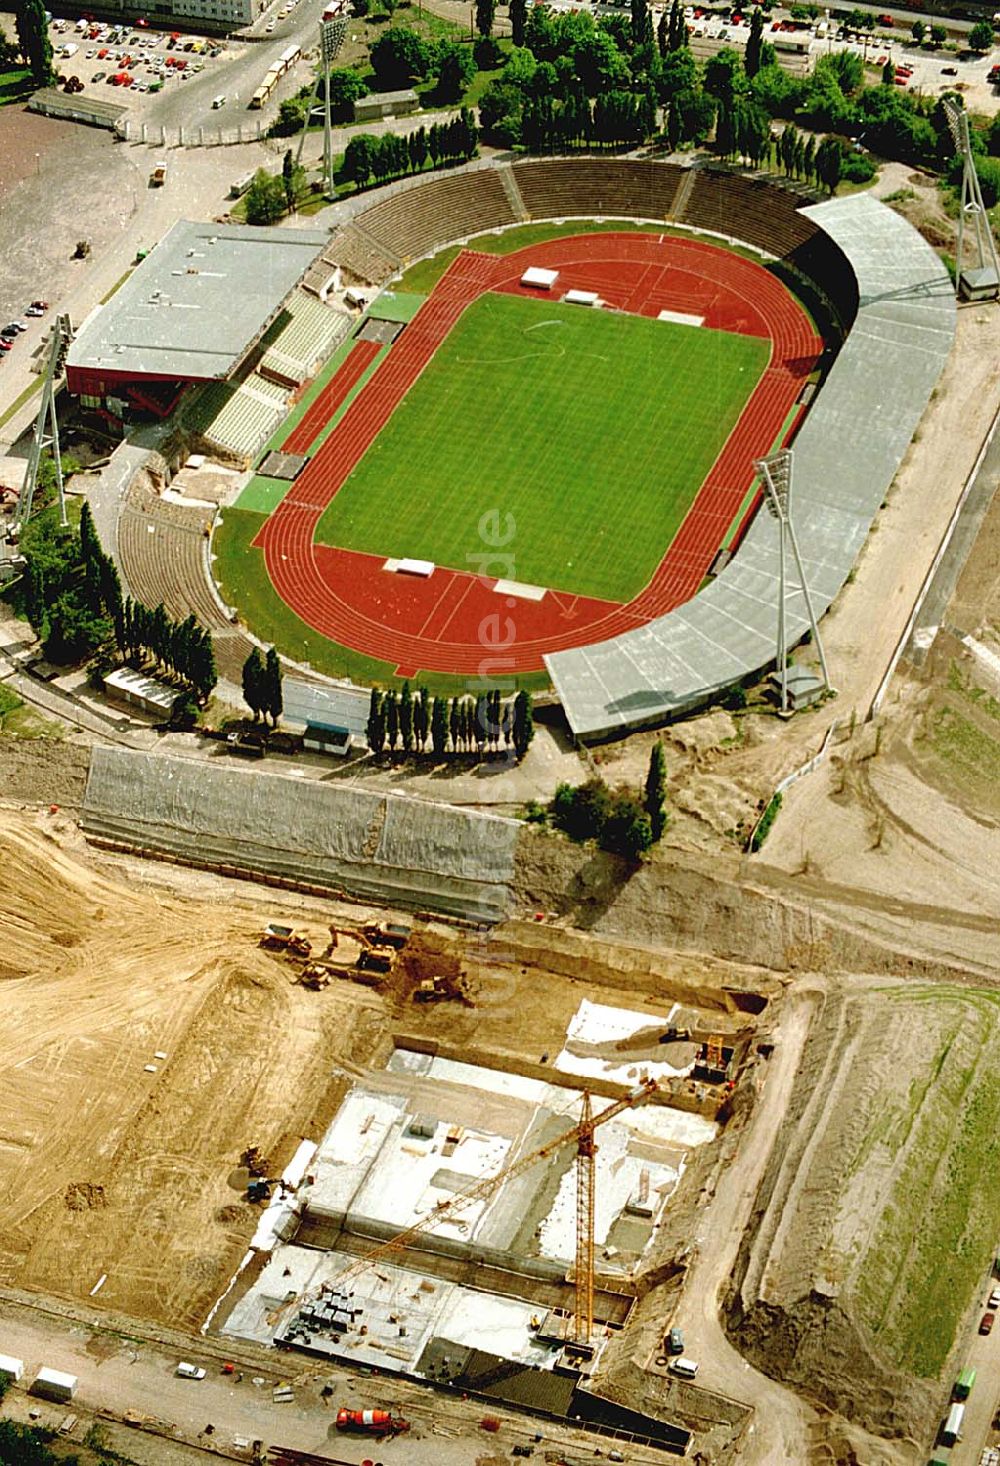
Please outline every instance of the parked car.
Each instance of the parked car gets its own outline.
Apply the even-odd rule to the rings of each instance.
[[[982,1335],[989,1335],[992,1330],[996,1316],[995,1312],[989,1311],[984,1313],[979,1326],[979,1333]]]
[[[204,1368],[198,1367],[191,1363],[183,1361],[177,1364],[175,1372],[176,1376],[188,1379],[197,1380],[205,1379],[206,1372]]]
[[[987,1307],[992,1310],[1000,1309],[1000,1288],[994,1288],[991,1293],[988,1300]]]
[[[12,348],[12,341],[4,337],[0,336],[0,352],[9,352]]]
[[[958,76],[958,68],[953,66],[950,66],[942,68],[942,75],[949,76]]]
[[[683,1335],[681,1329],[677,1327],[672,1327],[669,1331],[667,1342],[668,1348],[668,1352],[672,1355],[679,1355],[683,1354],[684,1346]]]
[[[49,303],[42,299],[36,299],[31,302],[32,306],[43,311],[49,310]]]
[[[23,321],[11,321],[5,329],[4,334],[10,332],[17,334],[28,330],[27,323]]]

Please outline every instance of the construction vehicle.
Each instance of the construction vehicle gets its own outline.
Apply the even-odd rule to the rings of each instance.
[[[78,259],[85,259],[89,257],[91,252],[91,246],[89,240],[80,240],[76,242],[73,258]]]
[[[392,945],[386,945],[361,931],[354,931],[330,925],[330,943],[317,962],[332,972],[350,976],[356,971],[388,974],[392,972],[397,958],[397,951]]]
[[[270,921],[266,926],[258,945],[265,949],[283,951],[287,956],[308,959],[312,952],[312,943],[304,936],[295,932],[294,928]]]
[[[330,972],[318,964],[312,963],[303,968],[298,979],[301,985],[312,991],[320,991],[329,985],[330,979]]]
[[[339,1407],[336,1417],[336,1425],[339,1430],[356,1431],[379,1436],[393,1436],[410,1430],[410,1422],[400,1417],[392,1417],[391,1412],[381,1409],[352,1410],[345,1407]]]
[[[594,1275],[595,1162],[598,1149],[594,1137],[598,1127],[660,1091],[657,1082],[647,1078],[631,1091],[594,1115],[589,1092],[583,1091],[581,1120],[567,1132],[495,1173],[438,1202],[423,1218],[357,1259],[334,1278],[298,1295],[294,1293],[267,1318],[271,1327],[280,1327],[281,1321],[293,1309],[301,1310],[309,1303],[329,1292],[348,1292],[350,1284],[378,1262],[406,1250],[411,1242],[433,1228],[442,1220],[491,1197],[496,1190],[572,1142],[576,1144],[577,1222],[575,1265],[573,1273],[575,1305],[567,1347],[578,1354],[592,1355]]]
[[[362,935],[374,944],[391,946],[399,951],[407,945],[412,934],[412,928],[408,925],[400,923],[384,922],[366,924],[362,929]]]
[[[455,1000],[460,1001],[469,1006],[474,1006],[465,976],[459,974],[454,976],[439,975],[419,981],[413,992],[414,1002],[429,1003]]]
[[[150,175],[150,186],[155,187],[163,186],[167,180],[167,166],[161,163],[154,166]]]

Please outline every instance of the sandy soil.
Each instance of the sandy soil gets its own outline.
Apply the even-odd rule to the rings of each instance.
[[[324,1101],[331,1056],[369,1038],[363,992],[344,994],[340,1015],[319,1006],[256,946],[259,915],[163,897],[97,874],[70,851],[76,836],[61,817],[8,815],[0,842],[4,1001],[0,1011],[0,1112],[5,1117],[0,1142],[0,1280],[84,1297],[106,1271],[105,1303],[152,1317],[198,1323],[246,1241],[253,1219],[228,1181],[244,1146],[255,1142],[280,1165]]]

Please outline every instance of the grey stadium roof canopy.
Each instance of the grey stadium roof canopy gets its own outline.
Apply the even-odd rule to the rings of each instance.
[[[858,281],[859,305],[853,326],[794,443],[793,519],[816,612],[825,612],[846,580],[908,446],[951,349],[955,328],[955,301],[949,277],[936,253],[906,221],[866,193],[803,208],[802,213],[826,232],[845,254]],[[586,739],[612,736],[703,704],[716,691],[761,671],[774,659],[777,605],[778,537],[775,520],[759,512],[735,557],[710,586],[680,607],[645,626],[601,643],[549,655],[544,658],[574,733]],[[801,595],[788,596],[789,645],[804,636],[809,626]]]
[[[67,355],[69,365],[84,369],[216,380],[228,375],[277,314],[281,305],[330,236],[325,231],[235,226],[179,221],[104,306],[83,324]]]

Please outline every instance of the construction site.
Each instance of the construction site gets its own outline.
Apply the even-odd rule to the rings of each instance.
[[[281,1353],[293,1364],[350,1364],[670,1452],[686,1452],[696,1433],[730,1454],[748,1424],[748,1410],[671,1372],[666,1337],[679,1295],[695,1210],[733,1141],[767,1055],[775,981],[762,971],[671,957],[517,920],[489,932],[310,898],[89,850],[66,815],[10,813],[0,845],[6,976],[3,1016],[2,1285],[88,1303],[99,1285],[101,1309]],[[650,1399],[635,1388],[637,1348]]]

